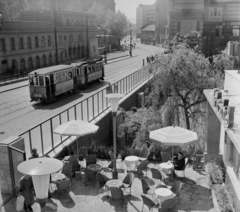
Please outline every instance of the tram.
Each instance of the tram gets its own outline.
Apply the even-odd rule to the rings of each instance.
[[[58,99],[62,96],[73,93],[78,89],[84,88],[93,82],[101,80],[104,80],[105,75],[104,66],[104,62],[100,59],[95,59],[93,60],[89,60],[81,62],[73,63],[69,65],[59,65],[43,68],[33,71],[28,74],[29,80],[29,89],[31,101],[44,102],[48,103]]]

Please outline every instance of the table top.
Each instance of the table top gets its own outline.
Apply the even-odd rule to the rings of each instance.
[[[111,187],[118,187],[118,189],[121,185],[122,187],[122,182],[119,180],[113,179],[115,180],[110,180],[106,182],[106,186]]]
[[[92,170],[94,171],[98,171],[103,168],[102,167],[102,166],[98,164],[92,164],[87,167],[87,168]]]
[[[173,168],[173,164],[171,163],[166,163],[168,162],[164,163],[161,163],[159,166],[160,168],[165,169],[169,169]]]
[[[66,176],[62,173],[55,173],[51,175],[52,179],[51,178],[52,182],[54,182],[60,181],[66,179]]]
[[[161,197],[166,197],[171,195],[172,193],[172,191],[166,188],[157,188],[159,189],[155,189],[155,194]]]
[[[127,161],[138,161],[139,159],[139,157],[135,156],[129,156],[124,159]]]

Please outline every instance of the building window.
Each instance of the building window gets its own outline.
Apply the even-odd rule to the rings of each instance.
[[[19,38],[19,49],[24,49],[24,47],[23,38]]]
[[[6,51],[5,39],[3,38],[1,39],[0,40],[0,51]]]
[[[60,34],[59,39],[59,45],[62,45],[62,36]]]
[[[10,38],[10,46],[11,50],[15,50],[15,38]]]
[[[217,8],[214,8],[214,16],[217,16]]]
[[[39,47],[39,43],[37,35],[35,38],[35,47],[38,48]]]
[[[240,26],[233,26],[232,32],[233,36],[239,37],[240,33]]]
[[[215,36],[218,37],[222,37],[222,26],[216,26],[215,32]]]
[[[51,36],[48,36],[48,46],[51,46]]]
[[[70,35],[70,42],[73,42],[73,35]]]
[[[27,48],[30,49],[32,48],[31,41],[31,37],[28,37],[27,40]]]
[[[41,39],[41,47],[45,47],[45,45],[46,47],[45,38],[44,35]]]

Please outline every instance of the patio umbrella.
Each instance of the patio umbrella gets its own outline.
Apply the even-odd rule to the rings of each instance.
[[[64,136],[76,136],[78,137],[90,134],[97,132],[97,130],[100,128],[96,125],[92,124],[85,121],[77,120],[73,120],[71,121],[70,121],[58,126],[53,132],[53,133],[58,134]],[[77,153],[78,151],[78,141],[77,143]]]
[[[194,132],[186,129],[175,126],[171,126],[163,128],[157,130],[151,131],[149,137],[151,141],[161,143],[166,146],[172,146],[172,156],[173,154],[174,146],[183,146],[191,144],[198,142],[198,138],[197,133]]]

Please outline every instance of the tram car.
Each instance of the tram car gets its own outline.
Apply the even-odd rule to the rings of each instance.
[[[105,73],[104,72],[104,62],[100,59],[96,59],[94,60],[90,60],[81,62],[73,63],[70,65],[59,65],[43,68],[33,71],[28,74],[29,80],[29,89],[31,101],[43,102],[47,103],[58,99],[64,95],[74,93],[76,90],[86,86],[95,81],[104,80]]]

